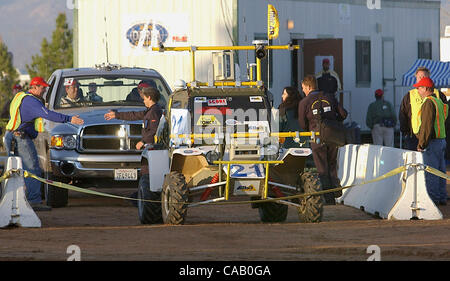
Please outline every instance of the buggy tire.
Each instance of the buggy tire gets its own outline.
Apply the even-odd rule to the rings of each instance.
[[[179,225],[184,223],[187,212],[188,194],[188,190],[184,175],[178,172],[174,171],[166,175],[164,181],[162,193],[161,195],[162,213],[163,223],[168,224]]]
[[[138,190],[137,199],[140,199],[137,201],[138,215],[141,224],[157,224],[163,222],[162,218],[161,209],[161,192],[153,192],[149,190],[149,188],[143,185],[139,185]],[[146,202],[140,200],[150,200],[156,202]]]
[[[286,220],[288,212],[288,206],[283,204],[281,204],[274,202],[268,202],[266,203],[262,203],[258,204],[259,213],[261,221],[266,223],[283,222]]]
[[[66,207],[68,204],[68,189],[53,186],[48,184],[44,184],[46,203],[49,206],[53,208],[57,208]],[[69,180],[66,178],[49,177],[48,179],[54,181],[66,183],[68,183]]]
[[[323,214],[323,195],[317,195],[315,196],[311,196],[300,198],[298,202],[301,205],[298,208],[298,213],[300,221],[306,223],[316,223],[321,222]],[[321,184],[318,176],[308,172],[305,172],[299,175],[299,182],[301,194],[318,192],[322,190]]]

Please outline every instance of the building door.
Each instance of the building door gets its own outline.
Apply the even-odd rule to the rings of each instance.
[[[392,103],[394,107],[395,112],[399,112],[399,109],[402,97],[398,97],[401,99],[398,102],[395,91],[395,74],[394,51],[394,38],[382,38],[382,77],[383,81],[382,82],[384,93],[384,99]]]
[[[336,39],[333,38],[329,39],[303,39],[303,57],[304,67],[303,76],[310,75],[314,75],[318,72],[322,70],[322,62],[321,58],[326,57],[332,59],[331,65],[333,70],[338,74],[341,84],[342,89],[345,91],[345,86],[343,82],[343,52],[342,39]],[[344,102],[347,97],[348,102],[350,98],[340,94],[336,97],[339,99],[340,103],[344,105]]]

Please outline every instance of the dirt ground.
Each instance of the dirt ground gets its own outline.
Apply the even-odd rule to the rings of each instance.
[[[434,221],[389,221],[376,218],[357,209],[343,205],[325,206],[323,222],[315,224],[305,224],[299,223],[295,208],[290,207],[286,223],[264,224],[259,221],[258,209],[251,209],[250,205],[221,205],[189,208],[186,224],[179,226],[157,225],[141,225],[138,219],[137,208],[133,207],[130,201],[100,197],[70,192],[69,206],[65,208],[54,208],[51,212],[37,212],[42,224],[42,228],[29,228],[11,227],[0,230],[0,260],[9,261],[49,260],[54,261],[64,261],[70,258],[74,252],[68,251],[69,245],[76,245],[80,251],[80,259],[84,261],[126,261],[131,260],[176,261],[281,261],[330,260],[349,261],[366,261],[371,255],[372,251],[367,252],[369,245],[378,245],[381,260],[450,260],[450,205],[439,207],[444,216],[444,220]],[[101,189],[102,192],[127,196],[134,190],[117,188],[115,189]]]

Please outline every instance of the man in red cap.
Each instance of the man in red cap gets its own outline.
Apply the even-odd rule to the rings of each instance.
[[[127,101],[137,102],[144,103],[144,101],[142,95],[142,89],[145,88],[151,87],[157,89],[156,83],[152,80],[142,80],[135,89],[134,87],[133,90],[127,95],[126,100]]]
[[[373,144],[377,145],[394,146],[394,128],[397,122],[395,113],[392,104],[389,102],[384,100],[384,91],[381,89],[377,89],[375,92],[375,97],[376,101],[370,104],[367,111],[366,120],[366,125],[370,128],[372,132],[372,136]]]
[[[434,89],[434,83],[430,78],[425,77],[413,86],[417,89],[419,94],[424,100],[418,116],[419,131],[416,135],[418,140],[417,151],[423,152],[423,156],[424,164],[432,167],[446,173],[445,157],[446,143],[446,133],[445,122],[448,115],[448,105],[443,103],[442,100],[433,95]],[[446,205],[447,201],[446,180],[430,173],[426,173],[425,177],[427,192],[436,205]]]
[[[22,158],[23,168],[28,171],[40,177],[42,172],[40,167],[36,149],[32,140],[37,137],[38,133],[43,131],[43,126],[42,119],[46,119],[55,122],[64,123],[69,122],[76,125],[80,125],[85,122],[77,116],[69,116],[46,109],[42,100],[42,95],[49,86],[42,77],[34,77],[30,83],[30,90],[27,92],[20,92],[15,95],[10,105],[10,119],[6,127],[7,131],[4,138],[4,144],[8,155],[13,154]],[[26,194],[28,201],[35,211],[40,211],[52,209],[42,204],[41,195],[40,182],[31,178],[25,178],[26,190]]]
[[[418,114],[421,108],[423,101],[423,99],[418,92],[418,89],[414,88],[407,93],[403,98],[400,106],[399,115],[400,130],[402,134],[405,139],[405,148],[411,150],[417,150],[417,140],[416,135],[418,132],[419,127],[418,124]],[[417,84],[422,78],[426,77],[430,77],[430,71],[425,67],[418,67],[415,74]],[[436,89],[434,89],[433,95],[441,99],[446,104],[446,98],[444,94],[440,92]]]
[[[322,64],[323,70],[316,74],[317,85],[319,91],[323,91],[325,93],[330,93],[334,94],[338,91],[342,90],[340,81],[339,76],[336,72],[331,69],[330,68],[330,61],[328,58],[324,58],[322,62]]]

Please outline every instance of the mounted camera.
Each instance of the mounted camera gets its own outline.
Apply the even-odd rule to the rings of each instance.
[[[251,44],[255,45],[256,49],[255,48],[256,57],[259,59],[263,59],[266,57],[267,53],[264,47],[268,45],[268,41],[266,40],[255,40],[251,42],[253,43]]]

